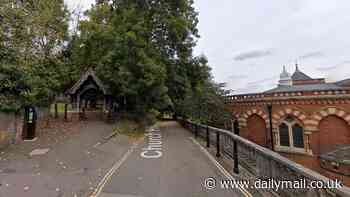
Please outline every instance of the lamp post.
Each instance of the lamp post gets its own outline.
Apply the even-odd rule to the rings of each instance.
[[[272,105],[271,103],[267,105],[268,115],[269,113],[269,118],[270,134],[271,146],[271,150],[274,151],[274,147],[273,136],[272,119]]]

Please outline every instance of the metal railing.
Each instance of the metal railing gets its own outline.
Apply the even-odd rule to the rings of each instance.
[[[233,173],[237,175],[241,172],[239,172],[238,164],[249,171],[253,175],[255,179],[282,181],[296,181],[305,180],[306,186],[310,185],[312,182],[317,181],[321,183],[325,186],[332,181],[328,178],[303,166],[292,161],[269,149],[260,146],[239,136],[239,130],[237,121],[234,125],[234,132],[196,123],[186,120],[179,119],[179,121],[183,126],[194,134],[196,138],[202,138],[205,140],[207,148],[214,145],[216,150],[216,157],[220,157],[224,156],[233,161]],[[350,197],[350,188],[344,186],[340,188],[313,188],[309,187],[305,188],[279,188],[279,190],[274,192],[283,197],[317,196],[322,197]]]

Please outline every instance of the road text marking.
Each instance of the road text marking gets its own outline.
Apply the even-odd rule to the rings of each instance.
[[[145,135],[148,139],[148,145],[147,147],[142,149],[143,150],[140,154],[141,157],[148,159],[154,159],[162,157],[162,137],[159,129],[150,129]]]

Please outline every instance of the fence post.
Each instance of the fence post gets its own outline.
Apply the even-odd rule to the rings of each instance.
[[[233,142],[233,149],[234,165],[233,172],[237,174],[239,174],[239,167],[238,154],[238,150],[237,143],[234,139]],[[235,120],[234,125],[234,133],[235,135],[239,135],[239,125],[237,120]]]
[[[82,110],[83,111],[79,113],[80,115],[79,116],[80,120],[85,120],[85,107],[83,107]]]
[[[55,116],[54,116],[56,120],[58,117],[58,104],[56,103],[54,104],[55,112]]]
[[[221,156],[220,151],[220,135],[219,131],[216,131],[216,139],[217,137],[216,141],[217,149],[216,157],[220,157]]]
[[[64,115],[64,120],[67,121],[68,121],[67,113],[68,109],[68,104],[65,104]]]
[[[206,138],[207,144],[206,145],[208,149],[210,146],[210,138],[209,131],[209,127],[207,124],[206,129]]]
[[[199,137],[198,136],[198,126],[199,125],[195,124],[195,138]]]

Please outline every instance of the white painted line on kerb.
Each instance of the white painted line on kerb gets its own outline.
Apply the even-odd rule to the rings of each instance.
[[[211,154],[196,140],[192,137],[190,137],[190,140],[195,144],[199,146],[201,151],[206,154],[206,155],[213,163],[219,170],[227,179],[234,180],[233,176],[228,172],[227,171]],[[249,197],[253,197],[253,195],[245,188],[241,186],[236,188],[241,191],[244,196]]]
[[[138,145],[136,142],[123,156],[119,161],[115,162],[115,163],[112,167],[106,174],[100,182],[94,191],[92,195],[89,196],[91,197],[98,197],[102,191],[102,190],[107,183],[115,172],[116,172],[127,159],[132,153]]]

